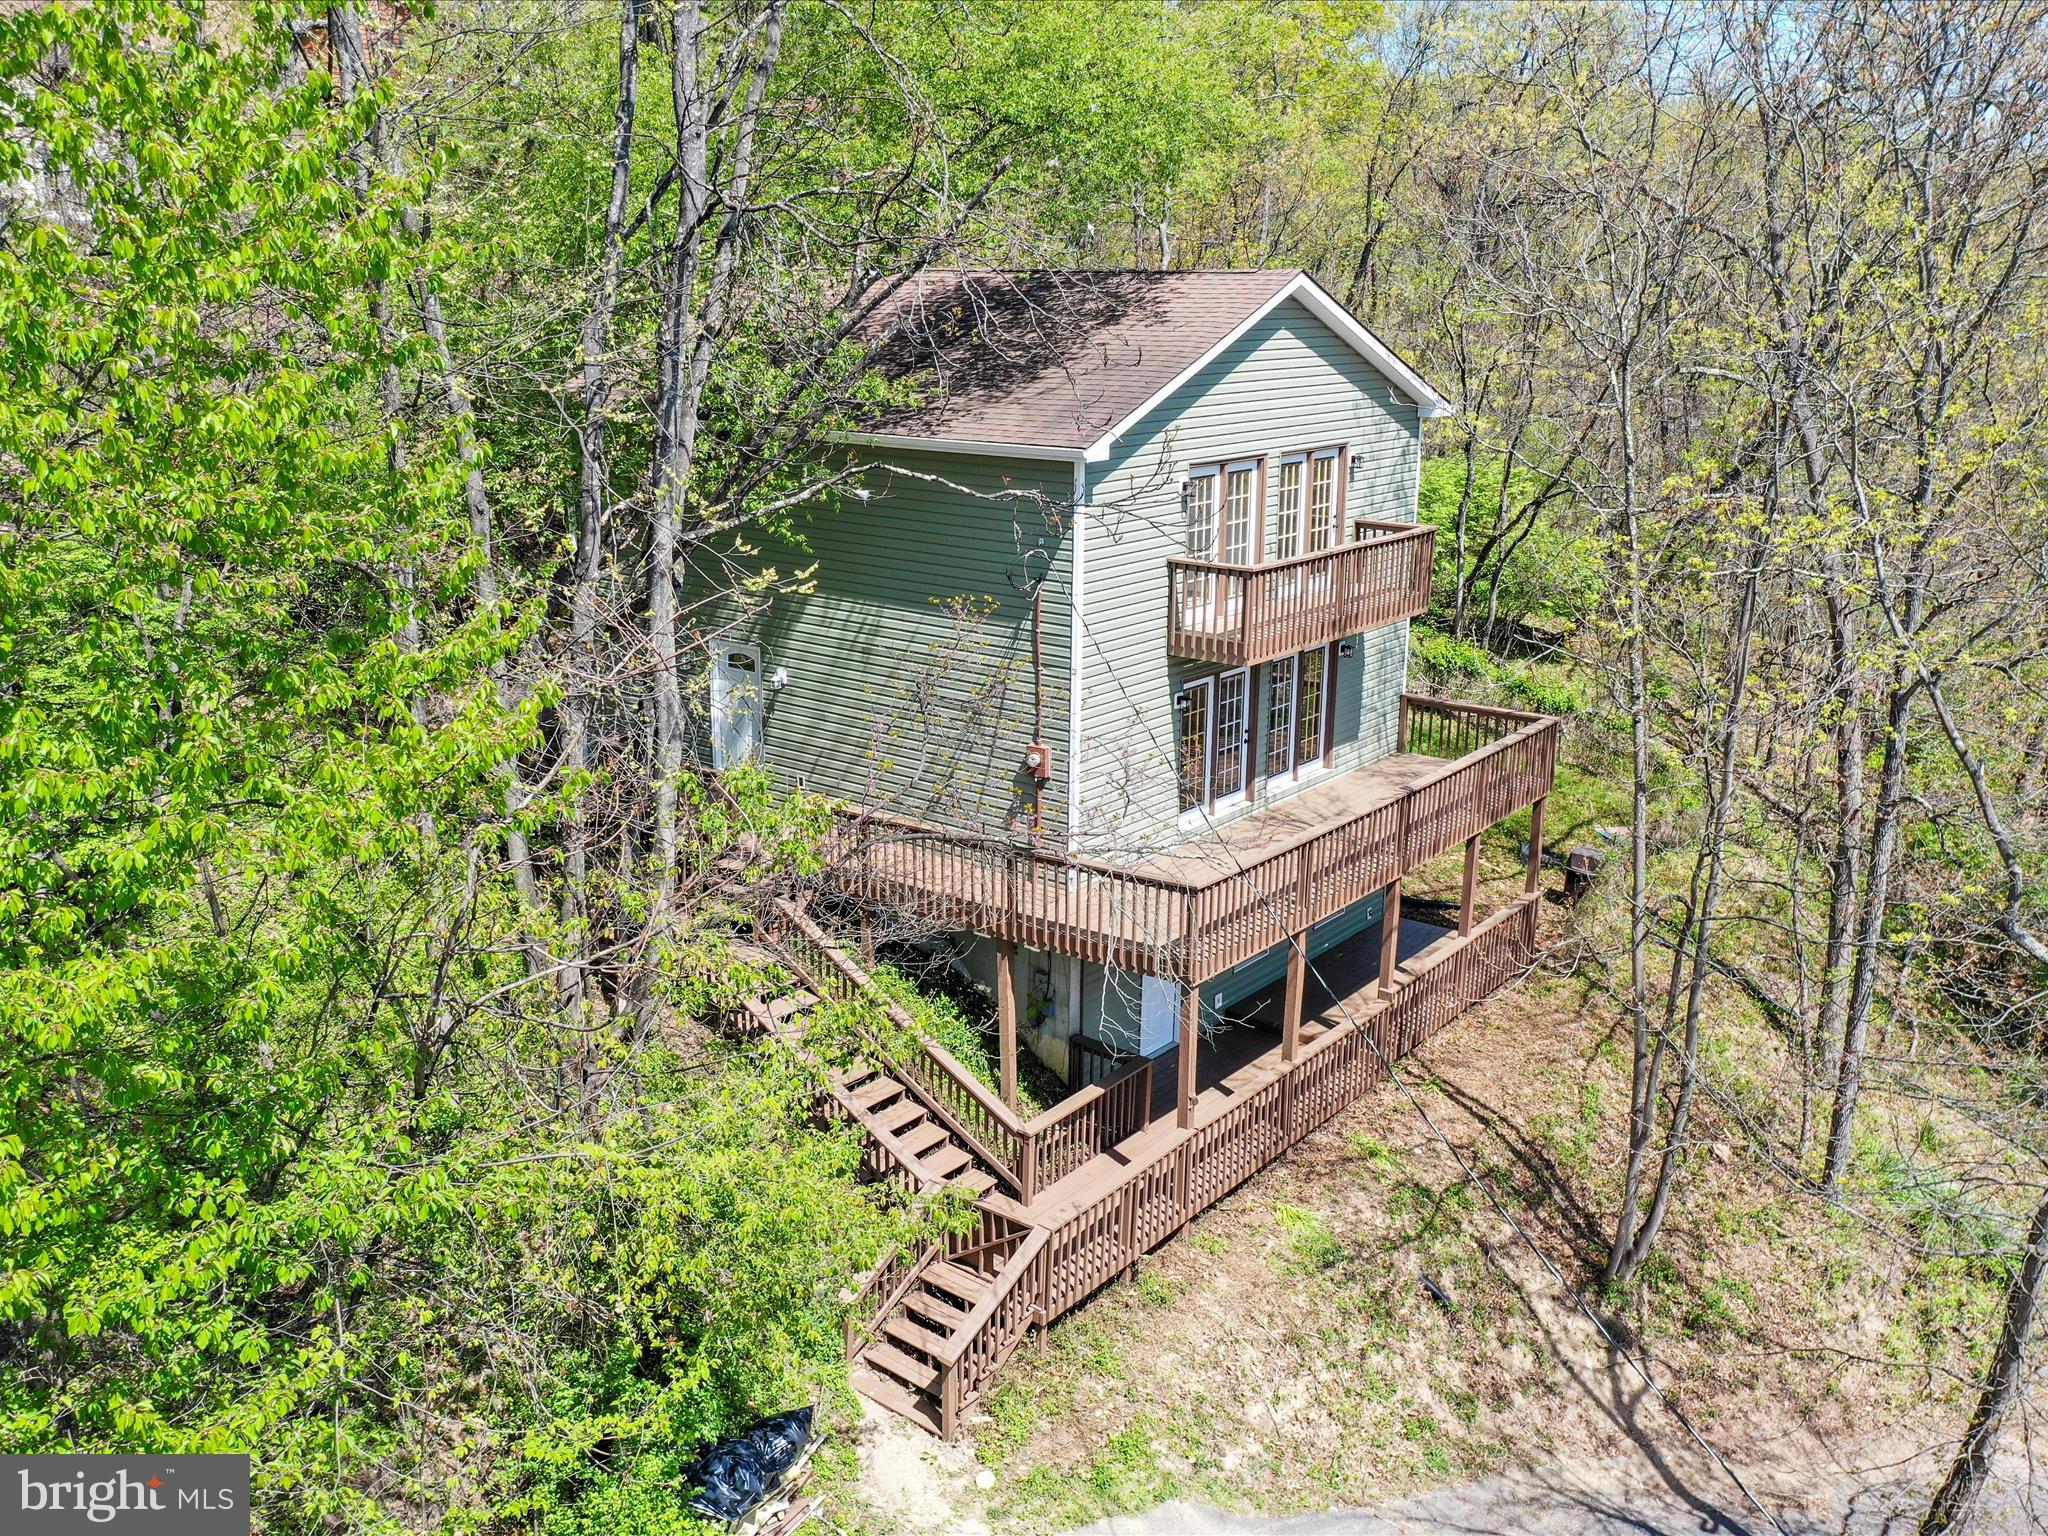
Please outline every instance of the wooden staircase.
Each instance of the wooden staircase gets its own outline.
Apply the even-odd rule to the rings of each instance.
[[[869,1172],[877,1176],[897,1178],[918,1191],[957,1185],[975,1199],[997,1189],[1002,1180],[909,1085],[882,1067],[865,1064],[846,1070],[829,1073],[832,1109],[861,1127],[870,1142]],[[754,1030],[796,1044],[803,1019],[822,1002],[814,991],[799,988],[769,1000],[749,999],[743,1006]]]
[[[901,1299],[883,1320],[877,1334],[858,1347],[851,1362],[850,1381],[860,1394],[940,1435],[946,1433],[942,1378],[950,1362],[957,1357],[971,1321],[990,1292],[993,1280],[950,1260],[934,1257],[919,1268]]]
[[[998,1176],[983,1164],[942,1119],[904,1083],[886,1071],[872,1066],[864,1066],[833,1075],[834,1095],[844,1111],[863,1128],[872,1143],[889,1153],[914,1179],[928,1185],[958,1186],[977,1198],[998,1188]]]
[[[1002,1231],[993,1241],[929,1246],[898,1275],[878,1324],[865,1336],[847,1338],[851,1384],[868,1399],[950,1439],[961,1406],[959,1387],[947,1385],[960,1358],[986,1323],[1004,1255],[1016,1247],[1017,1233],[1001,1221]],[[894,1180],[919,1195],[947,1188],[963,1190],[971,1201],[1001,1190],[1002,1180],[934,1106],[894,1073],[871,1062],[829,1073],[829,1110],[861,1127],[868,1145],[863,1164],[869,1177]],[[805,1017],[822,1002],[816,992],[800,987],[769,1000],[750,999],[744,1006],[752,1030],[797,1044]]]

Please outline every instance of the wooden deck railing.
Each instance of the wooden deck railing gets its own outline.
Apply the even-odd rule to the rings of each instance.
[[[1070,1089],[1085,1087],[1105,1079],[1119,1072],[1131,1062],[1130,1053],[1120,1051],[1103,1041],[1077,1032],[1069,1033],[1067,1083]]]
[[[870,1038],[878,1054],[926,1109],[940,1118],[1011,1189],[1026,1200],[1028,1161],[1022,1120],[946,1050],[926,1038],[910,1013],[886,994],[860,964],[793,903],[778,898],[771,901],[772,937],[786,962],[816,994],[829,1000],[862,1002],[886,1014],[900,1037],[896,1043]]]
[[[887,905],[934,923],[1178,981],[1203,982],[1368,895],[1548,793],[1554,772],[1558,722],[1539,715],[1408,695],[1403,700],[1400,749],[1443,756],[1432,747],[1458,751],[1456,759],[1408,786],[1402,794],[1333,826],[1313,830],[1243,866],[1187,882],[1144,875],[1091,860],[933,828],[881,815],[849,816],[841,845],[829,854],[827,878],[856,900]]]
[[[1169,559],[1169,650],[1175,655],[1233,666],[1258,664],[1423,613],[1429,605],[1435,531],[1430,526],[1363,521],[1355,525],[1371,531],[1371,537],[1333,549],[1252,567],[1188,559]]]
[[[1066,1313],[1385,1077],[1387,1064],[1412,1051],[1462,1011],[1525,971],[1536,953],[1536,894],[1520,897],[1465,935],[1449,935],[1410,960],[1391,1000],[1378,1002],[1305,1045],[1297,1060],[1131,1168],[1098,1198],[1013,1242],[1007,1229],[996,1245],[1004,1254],[991,1288],[941,1364],[945,1435],[951,1439],[965,1410],[984,1396],[996,1369],[1015,1349],[1030,1326],[1043,1327]]]
[[[849,1362],[880,1332],[883,1325],[932,1264],[945,1260],[998,1283],[1008,1265],[1025,1250],[1035,1254],[1044,1234],[1004,1212],[978,1202],[971,1225],[919,1246],[896,1246],[889,1249],[863,1279],[848,1302],[844,1320],[845,1351]],[[1000,1361],[989,1361],[989,1355],[1000,1348],[1005,1359],[1022,1333],[995,1303],[977,1309],[969,1321],[973,1328],[962,1330],[950,1355],[939,1362],[941,1372],[956,1379],[941,1383],[942,1432],[949,1440],[955,1432],[962,1390],[985,1391],[985,1377]]]
[[[928,1111],[937,1116],[1026,1205],[1045,1187],[1143,1128],[1150,1099],[1152,1062],[1142,1057],[1025,1121],[950,1053],[924,1036],[911,1014],[883,991],[861,965],[795,904],[778,898],[770,902],[774,939],[785,961],[818,996],[840,1001],[859,1000],[885,1013],[909,1050],[872,1038],[875,1049]],[[908,1154],[884,1140],[881,1149],[887,1158],[870,1155],[875,1173],[916,1188]],[[839,1107],[855,1119],[850,1103]]]
[[[841,845],[828,849],[826,874],[846,895],[943,926],[1008,938],[1033,947],[1147,974],[1173,975],[1191,919],[1190,887],[1080,857],[1053,853],[1006,841],[957,833],[874,811],[847,818]]]

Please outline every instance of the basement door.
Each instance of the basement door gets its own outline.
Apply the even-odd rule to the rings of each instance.
[[[1174,982],[1145,974],[1141,979],[1141,1004],[1139,1054],[1148,1057],[1157,1056],[1176,1043],[1179,1036],[1182,988]]]
[[[760,748],[763,702],[760,674],[761,660],[758,647],[728,646],[720,651],[714,664],[711,688],[711,730],[714,768],[722,770],[754,757]]]

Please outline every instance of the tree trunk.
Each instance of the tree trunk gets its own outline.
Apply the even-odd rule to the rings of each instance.
[[[1866,860],[1867,880],[1854,937],[1852,977],[1845,1013],[1835,1099],[1831,1114],[1822,1188],[1830,1194],[1838,1191],[1850,1157],[1854,1119],[1862,1084],[1862,1069],[1888,907],[1889,880],[1906,793],[1907,748],[1905,734],[1914,689],[1901,673],[1895,673],[1887,700],[1883,765]]]
[[[1699,1077],[1697,1056],[1707,978],[1713,969],[1712,940],[1725,871],[1728,828],[1736,791],[1738,762],[1742,754],[1741,723],[1746,708],[1762,576],[1771,551],[1766,539],[1750,540],[1749,558],[1733,627],[1719,737],[1707,787],[1710,810],[1687,907],[1687,931],[1681,934],[1677,950],[1686,957],[1688,973],[1680,1043],[1678,1096],[1669,1121],[1648,1211],[1624,1252],[1610,1255],[1607,1277],[1611,1283],[1626,1282],[1649,1256],[1665,1219],[1683,1160],[1684,1144]],[[1666,1034],[1670,1025],[1670,1007],[1666,1007]]]
[[[685,533],[703,394],[728,321],[754,165],[757,125],[782,42],[785,0],[770,0],[759,17],[758,40],[741,103],[735,110],[729,97],[715,108],[699,85],[704,22],[698,0],[679,0],[672,13],[674,56],[671,87],[676,135],[678,223],[665,289],[658,351],[660,382],[655,494],[649,521],[649,648],[654,680],[653,774],[655,779],[654,898],[649,924],[647,961],[654,962],[672,919],[677,880],[678,780],[682,770],[681,657],[677,627],[677,551]],[[714,120],[726,136],[720,163],[726,181],[715,193],[709,182],[709,146]],[[723,210],[706,275],[700,244],[716,203]],[[725,79],[737,79],[742,71],[720,65]]]
[[[1631,725],[1631,829],[1629,915],[1629,1008],[1633,1041],[1629,1142],[1622,1199],[1603,1279],[1612,1284],[1626,1280],[1641,1259],[1629,1257],[1636,1251],[1643,1173],[1654,1135],[1664,1053],[1663,1038],[1651,1041],[1647,997],[1648,888],[1647,809],[1650,778],[1650,730],[1640,517],[1635,482],[1632,388],[1626,363],[1619,372],[1618,395],[1623,459],[1623,519],[1625,603],[1627,608],[1625,677]]]
[[[648,922],[646,963],[653,964],[670,922],[677,883],[678,781],[682,768],[683,709],[680,689],[676,578],[677,529],[686,508],[698,423],[684,354],[693,347],[700,236],[708,210],[706,105],[700,96],[699,69],[703,22],[698,0],[683,0],[671,8],[672,48],[671,92],[676,144],[678,210],[676,232],[670,253],[658,343],[659,396],[655,484],[648,525],[648,643],[653,713],[649,768],[654,798],[653,859],[654,899]]]
[[[619,81],[615,110],[613,154],[596,289],[579,333],[583,417],[578,430],[578,511],[569,603],[571,675],[563,695],[564,769],[572,776],[582,776],[590,768],[590,731],[599,666],[597,597],[608,515],[606,416],[610,406],[610,345],[623,263],[623,233],[631,187],[631,162],[637,107],[639,0],[620,0]],[[561,905],[570,953],[562,971],[562,1000],[573,1016],[582,1017],[589,1006],[589,810],[580,792],[570,810],[564,834],[564,876]]]
[[[1977,1407],[1961,1441],[1955,1461],[1920,1525],[1921,1536],[1965,1531],[1971,1523],[1989,1475],[2000,1429],[2024,1376],[2026,1353],[2044,1274],[2048,1267],[2048,1189],[2044,1189],[2031,1221],[2026,1250],[2008,1292],[2004,1324]]]

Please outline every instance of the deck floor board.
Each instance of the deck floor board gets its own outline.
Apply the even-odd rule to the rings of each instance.
[[[1133,866],[1136,873],[1197,885],[1214,884],[1304,838],[1330,830],[1401,797],[1410,785],[1447,765],[1447,759],[1399,751],[1274,800],[1249,813],[1203,827],[1198,834]]]

